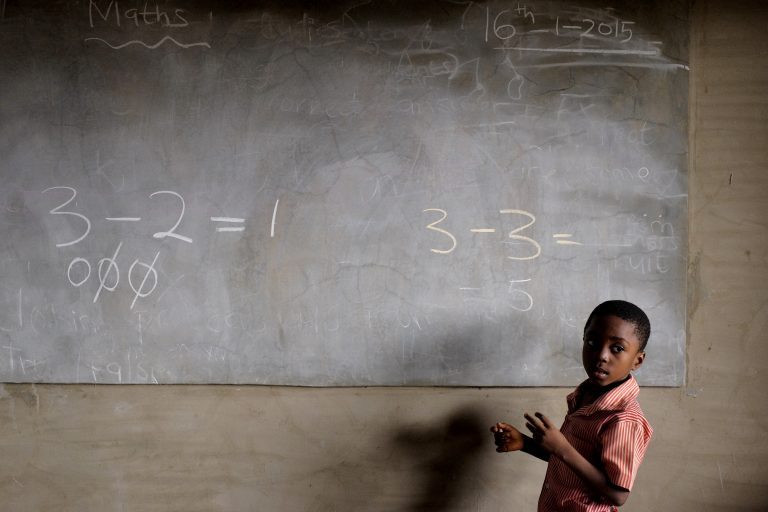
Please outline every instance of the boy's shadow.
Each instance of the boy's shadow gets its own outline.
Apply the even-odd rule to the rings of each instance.
[[[488,454],[489,435],[487,427],[480,421],[483,416],[480,412],[470,407],[461,409],[451,415],[446,422],[432,427],[403,429],[396,433],[394,440],[397,447],[406,450],[410,456],[417,459],[418,466],[422,471],[423,487],[413,504],[405,510],[413,512],[436,512],[449,510],[453,505],[457,504],[479,478],[480,456]]]

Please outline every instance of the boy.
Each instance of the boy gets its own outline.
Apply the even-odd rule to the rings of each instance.
[[[498,453],[520,450],[549,462],[538,504],[538,511],[614,511],[626,501],[651,437],[652,430],[637,402],[639,387],[630,372],[640,367],[645,357],[644,350],[650,334],[650,323],[645,313],[635,305],[624,301],[609,301],[601,304],[590,314],[584,329],[582,360],[588,378],[567,397],[568,412],[560,431],[544,414],[524,415],[532,437],[528,437],[509,424],[500,422],[491,427]]]

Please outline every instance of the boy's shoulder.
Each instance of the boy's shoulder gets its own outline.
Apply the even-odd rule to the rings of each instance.
[[[627,401],[621,409],[614,411],[616,418],[620,420],[640,420],[647,421],[644,413],[639,403],[635,398],[634,400]]]
[[[642,432],[643,437],[649,439],[653,433],[653,429],[646,417],[636,397],[626,401],[623,408],[613,411],[605,423],[605,427],[611,426],[622,425],[626,426],[631,425],[630,428],[638,432]]]

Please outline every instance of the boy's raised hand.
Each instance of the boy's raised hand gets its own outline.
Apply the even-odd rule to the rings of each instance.
[[[564,450],[572,446],[556,426],[545,416],[542,413],[536,412],[534,417],[526,413],[523,415],[527,421],[526,426],[531,432],[533,439],[544,449],[553,454],[562,454]]]
[[[505,452],[521,450],[523,447],[524,442],[523,434],[514,427],[504,422],[498,422],[490,428],[490,429],[493,434],[497,452]]]

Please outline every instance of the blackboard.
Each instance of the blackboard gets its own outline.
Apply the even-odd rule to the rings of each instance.
[[[91,0],[74,2],[2,2],[0,218],[0,380],[10,382],[157,383],[238,383],[325,386],[409,385],[524,386],[573,385],[581,380],[580,337],[586,315],[601,300],[620,297],[641,305],[652,319],[653,331],[640,381],[647,385],[681,385],[684,379],[687,236],[687,4],[642,1],[605,7],[582,2],[308,2],[246,3]]]

